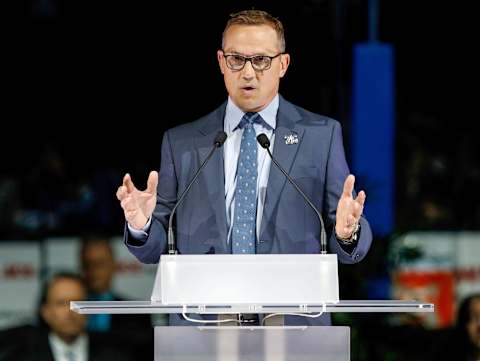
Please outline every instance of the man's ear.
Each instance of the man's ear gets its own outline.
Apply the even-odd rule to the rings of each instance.
[[[279,75],[281,79],[285,74],[286,73],[290,63],[290,55],[287,53],[281,55],[280,63],[281,67]]]
[[[219,65],[221,73],[223,74],[225,73],[225,69],[224,54],[222,50],[218,50],[217,53],[217,58]]]

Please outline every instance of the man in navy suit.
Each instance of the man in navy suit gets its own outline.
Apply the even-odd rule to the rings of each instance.
[[[260,115],[252,126],[256,135],[263,133],[269,138],[274,156],[322,213],[326,223],[329,251],[337,254],[342,263],[355,263],[360,261],[368,251],[372,238],[370,227],[362,213],[366,196],[363,190],[356,195],[354,191],[354,176],[350,175],[345,157],[340,124],[335,120],[309,112],[288,102],[278,94],[280,79],[286,74],[291,58],[286,52],[283,27],[280,21],[264,11],[248,10],[232,15],[223,34],[222,49],[217,51],[217,58],[228,94],[228,100],[213,112],[196,121],[168,130],[163,137],[160,172],[150,172],[146,191],[138,190],[127,173],[117,192],[126,220],[125,242],[130,251],[142,262],[156,263],[167,248],[166,230],[170,213],[177,200],[210,150],[219,131],[226,131],[227,137],[223,149],[217,150],[177,210],[176,217],[176,236],[178,251],[183,254],[232,253],[232,232],[235,226],[235,204],[240,198],[238,192],[241,142],[245,134],[241,124],[246,114]],[[254,203],[255,225],[250,245],[255,253],[319,253],[320,224],[314,213],[276,167],[271,165],[265,150],[258,146],[256,164],[256,207]],[[327,317],[319,323],[329,323]]]

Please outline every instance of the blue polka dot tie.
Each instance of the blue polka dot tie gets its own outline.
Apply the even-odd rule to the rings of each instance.
[[[234,220],[232,231],[232,253],[237,254],[255,254],[256,224],[257,192],[257,147],[256,134],[252,124],[261,120],[259,113],[246,113],[240,122],[239,127],[244,129],[242,137],[237,167],[237,177],[235,195]]]

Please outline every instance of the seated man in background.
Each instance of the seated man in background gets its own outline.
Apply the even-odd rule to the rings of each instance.
[[[10,340],[19,344],[15,352],[3,360],[30,361],[103,361],[111,360],[122,361],[132,360],[130,351],[112,342],[100,335],[88,334],[86,330],[87,316],[70,311],[70,301],[86,300],[87,291],[84,283],[80,277],[73,274],[61,273],[54,276],[45,286],[42,292],[39,314],[46,327],[33,328],[23,334],[21,340]]]

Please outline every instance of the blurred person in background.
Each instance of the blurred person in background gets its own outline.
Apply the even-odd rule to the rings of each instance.
[[[8,355],[4,355],[2,360],[29,361],[105,361],[109,360],[124,361],[132,360],[129,350],[125,347],[115,345],[101,335],[87,333],[86,329],[87,317],[70,310],[70,301],[76,301],[85,300],[87,296],[87,289],[82,279],[78,275],[67,273],[59,273],[46,283],[42,292],[39,312],[41,319],[40,327],[21,328],[22,333],[6,332],[1,336],[2,338],[16,336],[10,339],[11,343],[17,346],[12,347]]]
[[[449,361],[480,361],[480,292],[466,297],[460,304],[456,324],[454,328],[446,332],[439,339],[439,345],[436,349],[436,354],[432,360]]]
[[[480,294],[476,294],[465,299],[460,306],[457,323],[457,329],[460,336],[461,350],[464,350],[465,354],[464,360],[480,361]]]
[[[116,295],[112,290],[112,283],[116,267],[113,250],[108,240],[100,236],[93,236],[83,240],[80,254],[81,262],[82,272],[88,291],[88,300],[93,301],[119,301],[124,299]],[[112,318],[110,314],[94,314],[89,317],[88,324],[89,331],[99,331],[101,332],[110,330]]]
[[[83,239],[80,253],[82,272],[88,292],[88,301],[123,301],[127,299],[116,293],[113,289],[113,282],[116,271],[116,262],[114,252],[108,238],[102,235],[98,234],[88,236]],[[114,338],[121,339],[125,338],[125,342],[133,342],[138,345],[142,345],[139,349],[145,350],[144,358],[153,358],[153,330],[150,315],[136,314],[118,314],[114,315],[106,314],[91,314],[88,319],[87,328],[90,332],[110,333]]]

